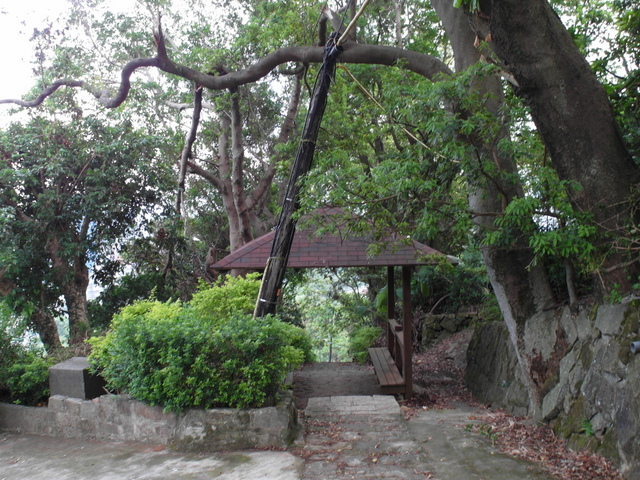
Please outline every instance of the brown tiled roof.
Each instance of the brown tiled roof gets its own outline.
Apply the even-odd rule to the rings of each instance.
[[[288,268],[354,267],[371,266],[403,266],[422,265],[434,263],[433,255],[445,255],[435,249],[414,241],[409,244],[389,241],[380,253],[374,256],[366,254],[368,249],[372,242],[364,237],[329,235],[315,236],[311,230],[296,231],[289,257]],[[270,253],[275,231],[271,231],[263,236],[250,242],[211,266],[215,270],[248,269],[264,269],[265,265]]]

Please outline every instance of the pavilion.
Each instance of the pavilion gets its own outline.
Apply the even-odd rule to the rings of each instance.
[[[373,240],[367,237],[348,234],[325,234],[318,236],[313,228],[304,228],[296,232],[288,259],[287,268],[338,268],[361,267],[387,267],[388,296],[387,307],[387,330],[388,346],[384,348],[372,348],[369,352],[384,394],[401,394],[410,399],[413,390],[412,377],[412,347],[411,272],[413,267],[438,263],[443,258],[453,263],[457,260],[421,243],[405,239],[399,242],[397,238],[389,238],[375,256],[368,253]],[[250,270],[264,270],[275,234],[274,230],[252,241],[220,260],[211,267],[213,270],[226,271],[237,269]],[[398,322],[395,317],[395,267],[402,267],[402,322]]]

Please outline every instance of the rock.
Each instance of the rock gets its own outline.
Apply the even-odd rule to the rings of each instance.
[[[476,326],[474,333],[467,352],[467,367],[465,375],[465,380],[469,388],[481,402],[504,408],[516,415],[526,415],[528,412],[529,398],[521,378],[521,371],[515,354],[506,325],[500,322],[493,322]]]
[[[568,439],[574,448],[596,450],[610,458],[628,479],[640,479],[640,426],[640,356],[630,352],[630,342],[640,340],[640,300],[628,299],[623,303],[601,306],[574,314],[567,308],[540,313],[528,321],[525,330],[526,351],[539,353],[544,361],[561,353],[548,391],[541,400],[540,414],[545,420],[552,421],[555,431]],[[526,414],[528,402],[523,384],[519,379],[520,371],[506,327],[499,323],[477,326],[469,348],[466,378],[469,388],[479,400],[505,409],[517,415]],[[564,341],[565,350],[558,349],[558,340]],[[585,425],[589,426],[585,436]]]

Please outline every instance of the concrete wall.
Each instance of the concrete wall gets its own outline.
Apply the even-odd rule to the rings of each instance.
[[[549,312],[530,320],[526,328],[525,340],[537,348],[531,351],[551,352],[560,337],[567,346],[566,352],[560,360],[557,374],[547,380],[540,416],[552,425],[558,434],[568,439],[571,446],[577,449],[586,448],[602,453],[613,461],[628,479],[640,480],[640,354],[633,354],[630,349],[631,342],[640,340],[640,299],[628,299],[622,303],[596,306],[573,314],[568,308]],[[520,378],[521,372],[505,326],[499,322],[477,326],[468,351],[467,383],[476,397],[480,400],[519,415],[527,415],[529,402],[526,391]]]
[[[57,395],[50,397],[48,407],[30,407],[8,404],[0,404],[0,429],[21,433],[74,438],[87,438],[114,441],[127,441],[154,444],[167,444],[180,451],[211,451],[285,447],[292,442],[297,434],[297,414],[291,392],[283,392],[281,402],[275,407],[245,410],[229,409],[187,410],[182,414],[164,413],[162,407],[152,407],[123,395],[105,395],[89,401]]]

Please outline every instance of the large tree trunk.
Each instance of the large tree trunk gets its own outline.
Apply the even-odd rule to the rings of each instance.
[[[51,314],[43,308],[37,308],[31,313],[30,321],[35,331],[39,336],[47,352],[50,353],[61,347],[61,343],[57,327],[55,320]]]
[[[76,259],[73,269],[73,275],[63,286],[63,294],[67,309],[69,320],[69,346],[80,345],[88,338],[89,331],[89,327],[87,305],[87,290],[89,283],[89,272],[85,263],[80,259]]]
[[[542,375],[533,372],[542,368],[533,362],[536,357],[527,345],[525,339],[525,329],[527,320],[553,303],[553,298],[545,272],[541,265],[533,265],[533,254],[524,241],[520,241],[508,249],[494,246],[484,246],[482,252],[491,283],[516,351],[518,359],[525,376],[525,381],[529,394],[532,413],[537,411],[542,398],[545,379],[552,375],[552,365],[544,365]],[[476,148],[474,152],[480,163],[488,159],[498,165],[498,174],[478,180],[477,177],[469,180],[469,201],[471,210],[475,213],[475,223],[481,233],[492,230],[497,217],[511,200],[523,195],[523,189],[517,181],[517,168],[512,158],[483,143],[480,137],[466,139]],[[451,0],[431,0],[433,5],[448,35],[454,52],[456,69],[461,71],[480,60],[480,54],[474,46],[475,34],[462,10],[453,8]],[[473,85],[482,96],[489,95],[489,99],[485,103],[486,109],[498,118],[503,99],[502,86],[497,77],[489,77]],[[503,140],[508,138],[509,132],[505,127],[501,133]]]
[[[580,187],[569,190],[570,198],[579,211],[590,212],[603,231],[614,235],[619,234],[630,218],[629,198],[632,190],[640,178],[640,170],[633,162],[624,144],[605,92],[558,16],[546,0],[489,0],[482,2],[482,13],[472,15],[473,25],[482,39],[487,39],[504,66],[515,78],[518,84],[517,93],[530,107],[532,117],[551,157],[555,169],[561,179],[578,183]],[[610,282],[628,286],[627,273],[622,269],[611,269],[613,265],[621,262],[621,255],[609,255],[601,274]],[[606,249],[610,240],[604,240],[600,246]]]
[[[296,116],[299,108],[302,86],[302,70],[295,77],[287,111],[277,140],[269,150],[270,157],[265,166],[265,171],[253,190],[247,191],[245,187],[244,154],[242,128],[243,124],[240,110],[239,95],[236,88],[231,88],[231,109],[229,113],[224,112],[220,113],[220,135],[218,143],[218,176],[192,162],[187,162],[191,172],[199,175],[215,186],[222,198],[223,206],[229,225],[229,245],[232,253],[253,239],[255,235],[261,235],[267,232],[275,222],[275,217],[268,211],[266,204],[269,198],[269,191],[275,175],[277,165],[282,159],[281,154],[275,153],[275,144],[288,142],[294,130]],[[207,260],[215,263],[214,256]]]
[[[47,250],[52,260],[54,273],[59,279],[68,314],[69,324],[69,345],[81,345],[88,336],[89,329],[86,292],[89,284],[89,272],[84,255],[77,255],[72,262],[62,256],[60,243],[57,236],[53,235],[47,240]]]
[[[245,187],[243,135],[242,130],[242,120],[240,108],[238,88],[231,89],[231,135],[232,143],[231,147],[232,165],[232,196],[238,220],[239,235],[242,246],[254,239],[251,229],[250,212],[247,203],[247,197]]]
[[[288,142],[292,135],[295,127],[295,119],[299,110],[302,88],[302,79],[304,75],[304,69],[295,75],[286,115],[281,126],[276,144],[271,145],[268,151],[269,155],[269,160],[264,174],[252,192],[248,195],[247,205],[250,210],[252,227],[255,234],[258,237],[268,232],[275,224],[277,220],[273,214],[266,206],[270,196],[269,191],[275,175],[277,165],[284,160],[282,153],[277,153],[275,147],[278,145]],[[266,221],[261,220],[258,215],[267,217]],[[280,190],[284,193],[284,187]]]

